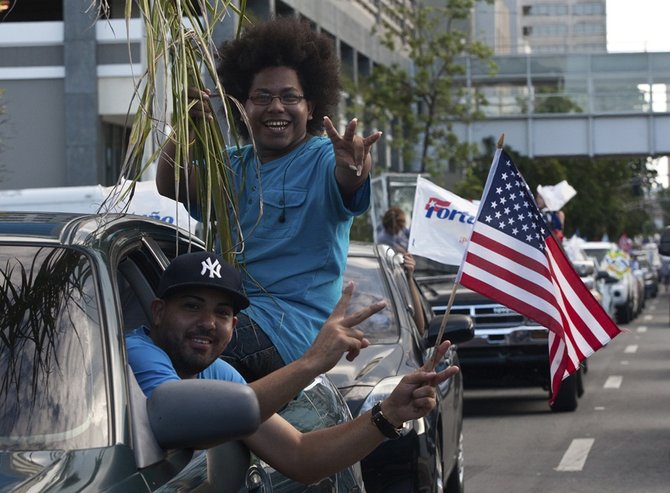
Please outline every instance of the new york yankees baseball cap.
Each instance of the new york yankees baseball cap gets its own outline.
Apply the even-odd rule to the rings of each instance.
[[[209,252],[193,252],[177,256],[167,267],[160,280],[157,292],[158,298],[164,298],[178,290],[199,287],[213,288],[225,292],[232,300],[235,313],[249,306],[249,300],[242,292],[241,277],[237,269],[226,262],[216,254]]]

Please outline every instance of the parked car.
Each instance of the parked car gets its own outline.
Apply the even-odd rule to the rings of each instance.
[[[387,396],[404,375],[423,365],[431,357],[443,317],[434,317],[426,300],[419,306],[412,306],[408,282],[401,263],[402,257],[387,246],[352,242],[349,249],[345,280],[353,280],[356,285],[350,309],[354,310],[375,300],[384,299],[388,301],[387,307],[359,326],[371,343],[354,361],[350,362],[343,358],[328,374],[340,390],[354,416],[359,415]],[[464,488],[463,436],[462,429],[462,378],[458,373],[438,387],[438,407],[423,419],[406,423],[401,438],[386,441],[361,462],[365,486],[368,493],[397,491],[402,492],[416,491],[462,493]],[[452,364],[460,364],[455,346],[473,337],[470,318],[450,317],[443,337],[455,343],[437,366],[438,370]],[[420,335],[413,318],[414,310],[423,310],[430,323],[424,336]]]
[[[450,313],[470,316],[474,324],[475,334],[472,340],[459,345],[458,351],[465,388],[497,388],[540,387],[550,392],[550,375],[548,337],[548,330],[517,312],[476,292],[458,285],[455,291]],[[416,278],[436,314],[445,314],[453,290],[458,267],[445,265],[417,256]],[[582,379],[585,366],[564,380],[551,409],[558,412],[574,411],[584,390]]]
[[[128,366],[123,343],[124,331],[133,329],[150,318],[150,306],[160,274],[174,256],[185,251],[204,249],[201,241],[167,223],[138,216],[43,213],[0,213],[0,396],[0,491],[105,491],[109,492],[204,491],[364,491],[359,464],[307,488],[289,480],[258,460],[238,441],[213,446],[252,433],[259,424],[258,402],[249,386],[223,382],[199,380],[172,382],[159,386],[147,402]],[[315,429],[347,420],[352,416],[337,389],[325,377],[317,379],[281,412],[299,429]]]
[[[631,256],[634,260],[634,273],[642,279],[644,288],[644,298],[654,298],[658,295],[659,279],[658,270],[650,264],[648,250],[644,249],[634,250],[631,252]]]
[[[632,272],[629,256],[618,247],[615,243],[599,241],[587,241],[582,246],[583,250],[590,256],[596,258],[599,268],[617,277],[620,281],[613,284],[611,289],[616,310],[616,321],[620,323],[627,323],[633,320],[641,310],[644,288],[643,284]]]
[[[564,250],[572,265],[582,280],[607,313],[612,319],[616,318],[616,309],[613,296],[612,286],[620,280],[606,271],[601,271],[595,258],[588,255],[580,245],[584,242],[573,239],[563,242]]]

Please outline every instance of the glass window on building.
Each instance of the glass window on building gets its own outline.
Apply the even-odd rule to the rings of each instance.
[[[643,112],[648,106],[648,100],[645,99],[645,89],[640,85],[644,83],[644,78],[624,77],[615,78],[611,77],[600,76],[593,78],[593,92],[592,96],[593,112],[598,113],[620,113]]]
[[[605,22],[580,22],[574,24],[573,29],[573,34],[580,35],[597,35],[605,33]]]
[[[600,2],[587,2],[574,4],[572,7],[572,14],[576,16],[589,16],[596,15],[603,16],[606,14],[605,7],[605,0]]]
[[[568,34],[568,25],[563,23],[551,23],[549,24],[542,24],[534,26],[533,31],[533,35],[537,37],[552,37],[563,36]]]
[[[533,88],[534,94],[533,109],[535,113],[569,114],[572,113],[582,113],[586,111],[587,98],[584,92],[576,90],[573,92],[568,89],[563,78],[556,78],[552,80],[533,81]]]
[[[28,1],[22,0],[0,0],[0,22],[31,22],[54,21],[63,21],[63,0],[32,0]]]
[[[541,3],[543,4],[525,5],[521,8],[524,16],[563,16],[569,14],[568,6],[562,3]]]

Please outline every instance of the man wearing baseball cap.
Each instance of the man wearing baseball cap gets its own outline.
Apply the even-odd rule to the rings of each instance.
[[[384,302],[378,302],[347,316],[346,311],[354,286],[349,283],[332,313],[323,325],[315,342],[301,358],[249,384],[255,390],[260,406],[262,423],[258,430],[243,440],[252,452],[283,474],[297,481],[310,484],[361,460],[386,438],[396,436],[404,422],[425,416],[436,405],[435,386],[459,371],[453,366],[437,373],[425,367],[405,376],[391,394],[374,408],[375,414],[368,412],[351,421],[325,429],[302,433],[275,412],[282,407],[318,375],[331,369],[345,352],[351,360],[369,343],[355,326],[386,306]],[[160,281],[156,298],[152,304],[152,323],[150,328],[140,327],[125,337],[129,362],[140,386],[148,397],[164,381],[197,378],[207,378],[245,383],[239,373],[218,357],[232,338],[238,311],[250,304],[242,291],[239,272],[214,253],[198,252],[178,256],[166,269]],[[438,348],[438,358],[442,357],[451,343],[446,341]]]

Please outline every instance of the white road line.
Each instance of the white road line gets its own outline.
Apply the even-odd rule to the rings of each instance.
[[[581,471],[583,468],[591,448],[594,442],[594,438],[579,438],[577,439],[573,439],[570,445],[564,454],[556,470],[557,471]]]
[[[629,345],[625,348],[624,353],[636,353],[638,349],[638,345]]]
[[[603,406],[595,406],[594,409],[596,411],[604,411],[605,409],[605,407]]]
[[[644,333],[648,331],[647,326],[641,326],[637,328],[637,332],[640,333]]]
[[[642,320],[649,321],[653,319],[653,316],[651,315],[645,315]]]
[[[611,375],[613,376],[608,377],[603,387],[603,388],[607,389],[609,388],[613,389],[617,389],[621,387],[623,377],[621,376]]]

